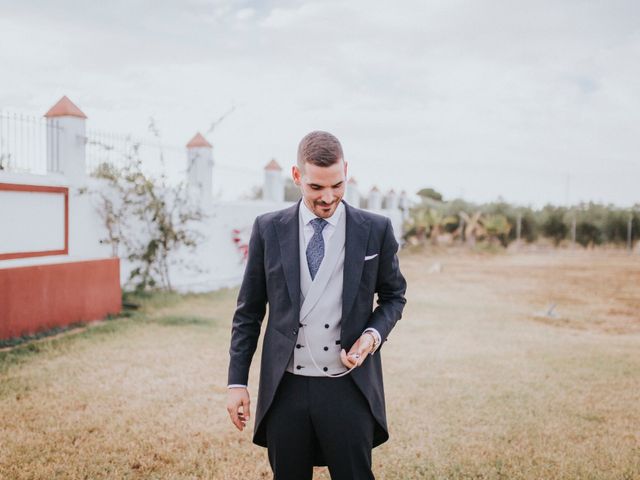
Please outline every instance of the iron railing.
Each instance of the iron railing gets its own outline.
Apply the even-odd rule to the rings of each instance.
[[[42,174],[50,172],[60,172],[61,168],[60,155],[60,133],[62,129],[55,118],[51,119],[40,118],[25,114],[0,111],[0,170],[6,171]]]

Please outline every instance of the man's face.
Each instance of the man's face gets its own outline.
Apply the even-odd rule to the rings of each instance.
[[[295,184],[300,186],[304,201],[308,208],[317,216],[321,218],[328,218],[333,214],[343,197],[345,192],[347,169],[347,163],[341,160],[327,167],[322,167],[309,163],[305,163],[303,172],[296,166],[292,166],[292,176]]]

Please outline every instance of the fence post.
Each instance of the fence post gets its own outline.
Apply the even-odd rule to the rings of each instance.
[[[284,183],[282,175],[282,168],[275,159],[272,159],[264,168],[263,200],[273,202],[284,202],[285,194],[284,187]]]
[[[382,207],[381,194],[378,188],[374,186],[369,193],[367,205],[368,210],[381,210]]]
[[[385,207],[388,210],[396,211],[399,207],[398,204],[398,197],[395,191],[396,190],[391,189],[387,194],[386,198]]]
[[[214,161],[213,162],[212,146],[204,137],[200,132],[197,132],[191,140],[187,144],[187,180],[189,188],[199,199],[204,204],[209,203],[212,199],[212,181]]]
[[[630,213],[628,221],[627,230],[627,249],[629,253],[632,253],[632,235],[633,219],[633,215],[634,214]]]
[[[346,196],[347,203],[357,208],[360,208],[360,194],[358,188],[357,183],[354,177],[350,177],[347,183],[347,187],[345,196]]]
[[[65,175],[71,184],[80,184],[86,179],[86,116],[68,97],[64,96],[43,116],[47,119],[47,173],[61,173]]]
[[[402,190],[400,194],[399,201],[399,208],[401,209],[402,213],[403,222],[407,220],[409,216],[409,199],[406,191]]]

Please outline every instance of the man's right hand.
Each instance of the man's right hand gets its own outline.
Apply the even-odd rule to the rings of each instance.
[[[232,387],[228,389],[228,393],[227,410],[230,416],[232,423],[241,431],[243,430],[250,417],[250,399],[248,389],[241,387]]]

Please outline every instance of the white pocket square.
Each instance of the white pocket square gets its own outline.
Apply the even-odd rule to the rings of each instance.
[[[372,254],[374,255],[365,256],[364,261],[367,261],[372,259],[378,256],[378,254]]]

